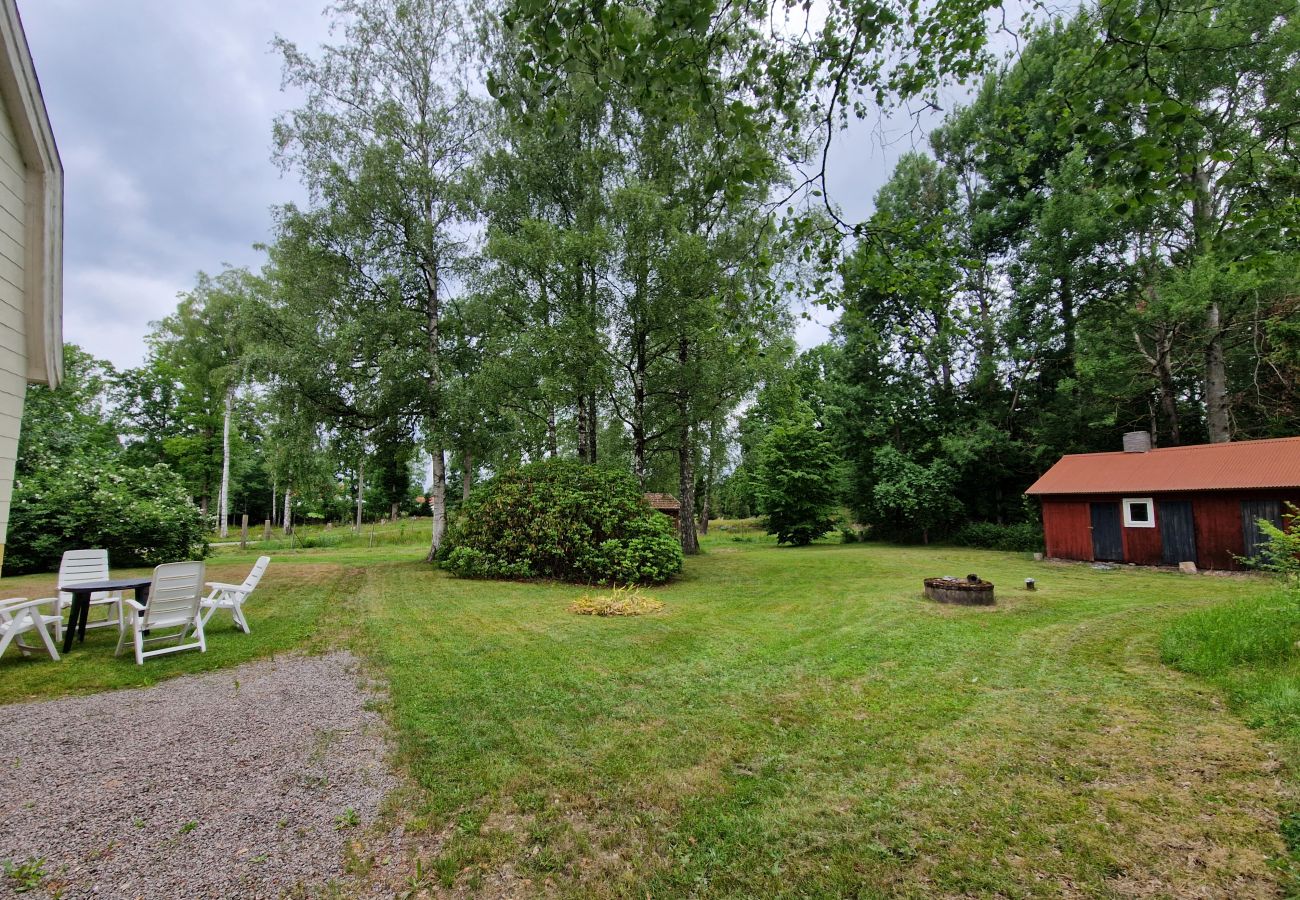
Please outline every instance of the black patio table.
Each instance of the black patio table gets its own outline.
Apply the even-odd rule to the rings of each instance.
[[[69,653],[72,649],[74,634],[84,643],[85,634],[91,595],[96,592],[111,591],[134,590],[136,601],[143,605],[147,603],[152,577],[141,577],[103,580],[59,587],[59,591],[71,594],[73,598],[68,626],[64,636],[63,653]]]

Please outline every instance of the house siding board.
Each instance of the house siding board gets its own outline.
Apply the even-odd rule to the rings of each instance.
[[[1240,509],[1240,495],[1228,493],[1221,495],[1200,495],[1193,500],[1194,517],[1198,550],[1201,568],[1227,570],[1241,568],[1235,559],[1244,553],[1244,548]]]
[[[27,385],[27,369],[24,261],[25,257],[27,212],[22,198],[26,192],[21,179],[25,179],[26,168],[13,134],[9,111],[0,100],[0,176],[0,275],[0,369],[0,394],[6,399],[0,410],[0,547],[7,543],[7,529],[23,404]]]

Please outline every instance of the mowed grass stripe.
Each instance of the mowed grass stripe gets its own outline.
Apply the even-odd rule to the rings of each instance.
[[[1274,891],[1277,875],[1268,860],[1281,852],[1272,812],[1282,788],[1263,746],[1200,685],[1157,664],[1154,649],[1164,623],[1188,608],[1257,592],[1258,581],[1035,565],[1014,555],[874,546],[820,546],[799,551],[718,543],[681,581],[651,592],[667,605],[662,614],[616,621],[574,616],[565,609],[582,587],[457,581],[428,570],[398,566],[372,569],[367,583],[369,640],[392,683],[394,711],[406,756],[426,794],[419,816],[445,884],[473,889],[504,877],[529,878],[574,895],[826,896],[945,893],[1025,895]],[[916,599],[923,574],[964,574],[969,568],[998,583],[1003,602],[993,610],[939,608]],[[1040,579],[1033,595],[1019,588],[1027,574]]]

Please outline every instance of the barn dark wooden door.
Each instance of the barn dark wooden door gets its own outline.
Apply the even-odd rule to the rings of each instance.
[[[1197,562],[1196,543],[1192,505],[1190,501],[1157,501],[1157,517],[1162,543],[1162,561],[1164,565],[1175,566],[1184,561]]]
[[[1091,503],[1090,508],[1093,551],[1094,560],[1123,561],[1123,552],[1121,530],[1120,507],[1118,503]]]
[[[1246,557],[1254,556],[1258,553],[1260,545],[1264,543],[1264,537],[1258,525],[1258,519],[1266,519],[1279,528],[1282,526],[1280,501],[1276,500],[1243,500],[1241,506],[1244,544]]]

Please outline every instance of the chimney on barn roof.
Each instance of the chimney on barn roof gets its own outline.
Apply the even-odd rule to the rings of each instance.
[[[1152,441],[1151,434],[1147,431],[1134,431],[1123,434],[1123,451],[1126,453],[1146,453],[1152,449]]]

